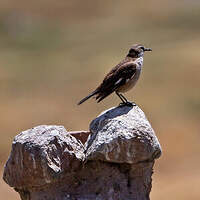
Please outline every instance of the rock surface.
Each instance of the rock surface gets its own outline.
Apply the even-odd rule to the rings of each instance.
[[[87,152],[87,159],[94,160],[100,160],[109,162],[120,163],[127,163],[131,164],[140,162],[144,161],[153,160],[161,155],[161,148],[157,138],[150,124],[144,114],[142,110],[137,106],[132,107],[128,106],[124,106],[122,107],[112,108],[102,113],[95,119],[91,122],[90,126],[90,130],[91,134],[86,144]]]
[[[83,144],[85,144],[85,143],[87,140],[90,133],[89,131],[72,131],[67,133],[69,133],[69,134],[73,136]]]
[[[43,125],[24,131],[15,137],[12,146],[12,150],[9,158],[5,166],[3,179],[18,192],[23,200],[120,200],[148,200],[151,187],[151,178],[154,160],[161,155],[161,148],[152,128],[141,109],[138,106],[132,107],[123,106],[109,109],[93,120],[90,126],[90,132],[78,131],[80,132],[67,132],[63,126],[49,126]]]
[[[45,186],[55,182],[68,172],[68,173],[80,166],[85,157],[84,153],[84,149],[83,145],[79,142],[72,136],[68,134],[63,126],[49,126],[43,125],[24,131],[15,137],[12,146],[12,150],[9,158],[6,164],[4,172],[4,180],[12,187],[18,188],[45,187]]]

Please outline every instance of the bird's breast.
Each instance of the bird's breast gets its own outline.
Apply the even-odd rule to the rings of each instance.
[[[133,76],[129,79],[127,79],[125,84],[120,87],[119,87],[117,91],[123,93],[128,91],[134,87],[138,80],[140,76],[143,63],[143,58],[141,58],[143,57],[139,58],[135,61],[134,62],[136,65],[136,71]]]

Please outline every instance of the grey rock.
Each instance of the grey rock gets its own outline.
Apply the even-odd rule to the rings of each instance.
[[[77,168],[84,159],[84,149],[82,144],[77,141],[74,137],[67,133],[63,126],[49,126],[43,125],[24,131],[15,137],[12,146],[12,150],[9,158],[5,166],[3,178],[11,187],[21,188],[34,187],[41,187],[57,181],[57,180],[62,178],[68,172]]]
[[[85,131],[67,132],[63,126],[51,126],[43,125],[24,131],[15,137],[12,146],[12,151],[4,169],[3,179],[20,194],[21,200],[114,200],[149,200],[149,196],[151,189],[151,179],[154,162],[161,154],[161,147],[150,124],[141,109],[137,106],[133,107],[124,106],[109,109],[101,114],[91,122],[90,131]]]
[[[151,126],[142,110],[137,106],[129,107],[131,106],[119,106],[105,111],[92,121],[90,125],[90,131],[91,133],[85,145],[86,150],[87,148],[86,157],[89,160],[100,160],[108,162],[121,163],[127,163],[132,164],[149,160],[153,160],[161,155],[161,147],[155,134]]]

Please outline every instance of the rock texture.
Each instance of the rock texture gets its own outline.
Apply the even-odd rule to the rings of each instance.
[[[140,108],[136,106],[132,107],[126,106],[121,107],[112,108],[102,113],[95,119],[91,122],[90,126],[90,130],[91,134],[86,144],[87,148],[87,159],[94,160],[99,160],[116,163],[127,163],[132,164],[144,161],[149,161],[159,157],[161,153],[161,148],[157,138],[150,124],[146,118],[143,112]]]
[[[89,131],[72,131],[67,133],[71,134],[70,135],[74,136],[77,140],[83,144],[85,144],[85,142],[86,142],[88,137],[90,133]]]
[[[9,158],[6,164],[4,172],[4,180],[12,187],[19,188],[17,189],[23,188],[42,187],[50,184],[55,182],[59,179],[63,178],[66,172],[70,172],[72,169],[76,169],[79,165],[80,166],[85,157],[83,145],[79,142],[74,137],[67,133],[63,126],[49,126],[43,125],[24,131],[16,136],[13,142],[12,146],[12,150]]]
[[[136,106],[132,107],[124,106],[109,109],[93,120],[90,126],[90,132],[78,131],[80,132],[67,132],[63,126],[48,126],[44,125],[33,128],[23,132],[16,136],[13,142],[10,156],[5,166],[3,179],[18,192],[23,200],[130,200],[148,200],[151,189],[151,178],[154,160],[161,155],[161,148],[152,128],[141,109]]]

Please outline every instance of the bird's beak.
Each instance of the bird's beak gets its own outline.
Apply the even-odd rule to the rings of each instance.
[[[144,48],[144,51],[152,51],[152,49],[150,48]]]

